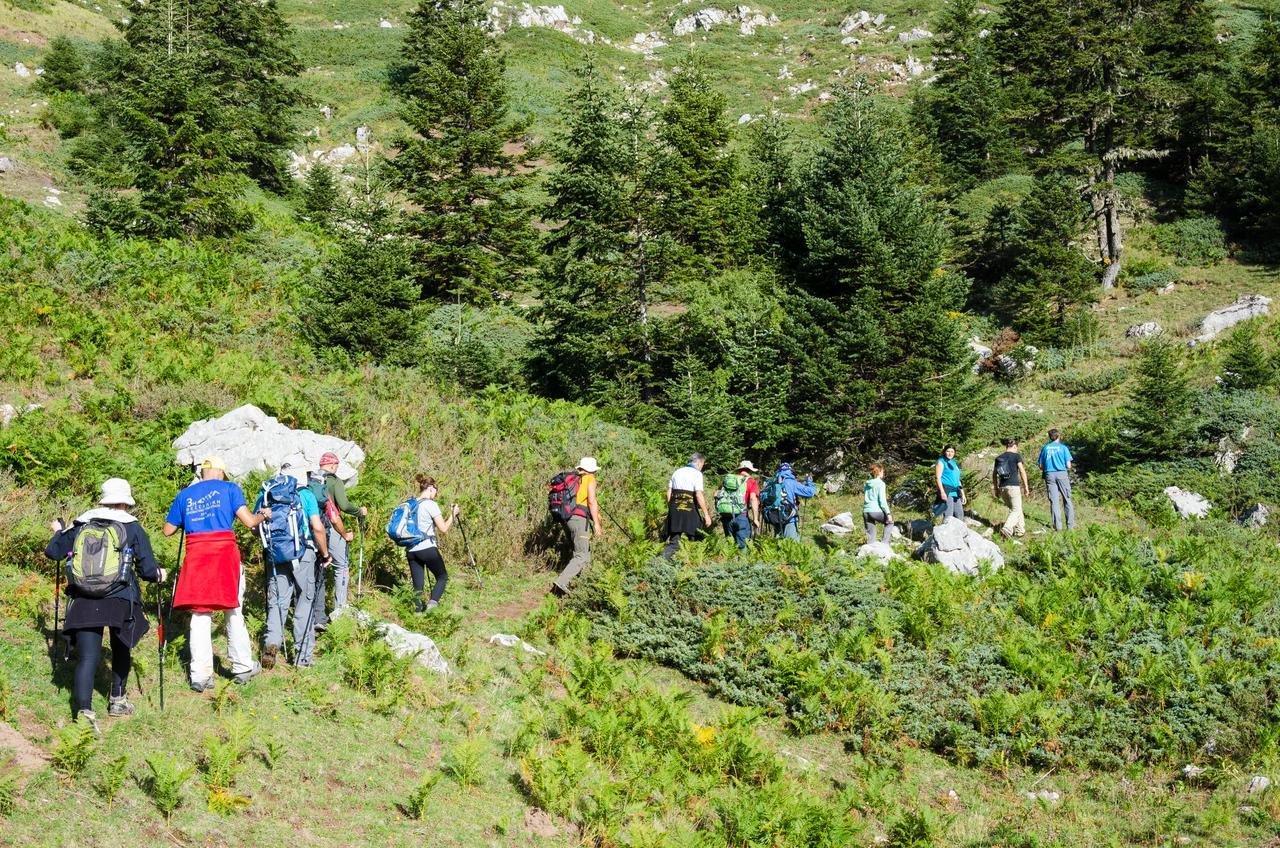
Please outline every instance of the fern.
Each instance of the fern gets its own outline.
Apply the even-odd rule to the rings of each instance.
[[[425,821],[428,817],[432,808],[430,802],[430,796],[440,776],[437,772],[428,772],[421,781],[411,792],[404,809],[409,816],[420,821]]]
[[[128,774],[129,760],[128,755],[121,755],[107,764],[103,770],[99,785],[100,792],[106,801],[109,809],[113,807],[114,801],[123,785]]]
[[[56,735],[51,757],[54,768],[64,778],[70,780],[80,775],[85,769],[96,750],[98,740],[91,723],[85,719],[77,719],[77,721],[61,729]]]
[[[485,741],[480,738],[469,738],[458,741],[444,757],[441,766],[441,770],[460,785],[464,787],[479,785],[483,780],[483,770],[488,751]]]
[[[147,757],[146,761],[151,773],[147,783],[147,788],[156,806],[165,816],[166,822],[170,820],[173,812],[182,804],[182,789],[195,772],[193,768],[185,765],[173,755],[164,755],[157,753]]]

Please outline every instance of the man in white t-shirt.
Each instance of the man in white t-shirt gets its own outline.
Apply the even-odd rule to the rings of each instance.
[[[672,559],[684,536],[697,541],[702,537],[704,527],[709,528],[712,522],[705,496],[702,469],[705,464],[705,457],[699,453],[693,453],[688,464],[677,469],[672,474],[666,494],[668,513],[666,532],[666,545],[662,554],[668,560]]]

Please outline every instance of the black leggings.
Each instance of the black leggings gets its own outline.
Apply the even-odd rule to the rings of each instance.
[[[424,593],[425,577],[424,569],[430,571],[435,580],[430,596],[430,600],[438,603],[444,592],[448,581],[448,577],[443,559],[438,548],[433,547],[409,552],[407,556],[415,593],[420,596]]]
[[[96,671],[101,658],[103,642],[103,627],[79,629],[74,632],[78,660],[74,675],[73,694],[75,710],[92,710],[92,700]],[[110,632],[111,659],[112,673],[110,694],[115,698],[124,695],[127,681],[131,668],[131,650],[119,637],[115,629],[108,628]]]

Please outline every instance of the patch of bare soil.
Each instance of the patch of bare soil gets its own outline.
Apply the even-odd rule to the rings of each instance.
[[[12,757],[14,764],[23,771],[32,772],[38,771],[49,765],[49,755],[25,737],[16,729],[7,723],[0,723],[0,752],[0,756],[7,754]]]

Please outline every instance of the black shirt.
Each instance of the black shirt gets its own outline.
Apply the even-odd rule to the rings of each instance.
[[[1001,487],[1016,487],[1021,485],[1021,480],[1019,469],[1022,459],[1019,453],[1007,450],[996,458],[994,468]]]

